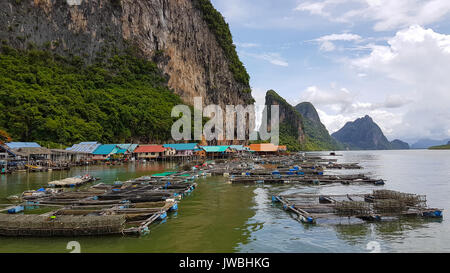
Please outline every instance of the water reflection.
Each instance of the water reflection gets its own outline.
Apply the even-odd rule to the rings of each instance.
[[[444,209],[444,213],[450,211],[448,196],[450,189],[450,151],[366,151],[362,152],[342,152],[343,156],[337,158],[341,162],[361,162],[365,169],[349,171],[353,173],[371,173],[375,176],[387,180],[387,185],[380,187],[369,185],[343,185],[337,184],[318,186],[296,185],[266,185],[262,186],[244,185],[228,185],[223,177],[210,177],[198,180],[199,187],[180,204],[179,212],[169,215],[166,222],[153,226],[149,235],[138,238],[122,237],[76,238],[81,244],[83,252],[368,252],[366,246],[369,241],[376,241],[380,243],[384,252],[450,251],[450,225],[448,220],[435,221],[410,218],[385,222],[348,224],[346,220],[333,224],[304,225],[297,221],[294,215],[286,212],[280,206],[271,202],[271,195],[293,193],[318,194],[368,193],[375,189],[392,189],[407,192],[426,194],[429,206]],[[132,164],[121,166],[99,166],[87,168],[75,168],[67,172],[39,173],[22,173],[0,177],[0,199],[4,200],[7,196],[20,193],[28,189],[36,189],[46,185],[49,181],[87,173],[100,177],[104,183],[112,183],[116,180],[122,181],[174,168],[176,164]],[[0,238],[0,252],[68,252],[65,248],[68,240],[64,238],[41,239],[37,238]]]

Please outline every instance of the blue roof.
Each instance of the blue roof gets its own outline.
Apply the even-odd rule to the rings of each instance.
[[[116,153],[115,152],[120,149],[118,149],[117,145],[113,144],[105,144],[100,146],[92,153],[95,155],[108,155],[112,153]]]
[[[66,150],[83,153],[93,153],[101,144],[97,142],[81,142],[81,143],[73,145],[72,147],[66,149]]]
[[[163,146],[166,148],[172,148],[176,150],[176,151],[193,150],[197,149],[197,143],[188,143],[184,144],[164,144]]]
[[[27,148],[37,148],[41,147],[40,145],[35,142],[9,142],[11,143],[6,143],[6,144],[10,149]]]
[[[117,154],[124,154],[129,150],[125,149],[120,149],[115,152]]]

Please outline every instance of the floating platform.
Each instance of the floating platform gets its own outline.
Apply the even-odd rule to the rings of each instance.
[[[345,176],[310,176],[291,174],[293,175],[284,175],[274,174],[272,175],[264,175],[254,176],[250,175],[242,176],[233,176],[229,179],[231,183],[250,183],[277,184],[284,184],[299,183],[316,185],[336,183],[340,183],[346,185],[360,183],[364,184],[383,185],[385,184],[385,181],[381,179],[374,179],[364,176],[351,176],[353,175]]]
[[[167,219],[168,213],[178,210],[179,202],[183,197],[190,194],[198,185],[191,181],[203,175],[203,172],[193,173],[179,172],[165,175],[150,177],[142,177],[138,179],[124,182],[116,182],[112,185],[100,183],[87,189],[79,190],[68,190],[51,188],[25,192],[21,198],[24,203],[3,209],[9,212],[14,210],[15,215],[2,214],[0,221],[0,236],[36,236],[43,237],[60,236],[109,235],[113,234],[130,235],[140,235],[149,233],[149,227],[153,222]],[[24,215],[22,210],[16,209],[23,206],[44,207],[54,208],[49,212],[42,215]]]
[[[70,215],[56,216],[28,215],[4,215],[0,214],[0,236],[17,237],[25,236],[40,237],[57,237],[87,236],[120,234],[123,232],[126,220],[124,216],[120,215],[96,216],[74,216]]]
[[[297,215],[299,220],[304,223],[312,224],[322,220],[339,220],[352,218],[356,218],[365,221],[380,221],[386,218],[412,216],[426,218],[443,218],[443,210],[435,208],[428,208],[426,204],[426,197],[422,195],[411,194],[387,190],[374,190],[372,194],[323,195],[314,195],[296,194],[275,196],[271,197],[273,202],[280,202],[285,210],[289,210]]]

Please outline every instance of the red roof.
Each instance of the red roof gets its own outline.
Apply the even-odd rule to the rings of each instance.
[[[165,151],[165,148],[161,145],[141,145],[133,152],[136,153],[160,153]]]

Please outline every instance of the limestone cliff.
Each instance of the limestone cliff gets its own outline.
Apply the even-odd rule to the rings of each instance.
[[[31,46],[46,47],[61,55],[79,55],[89,63],[100,57],[108,49],[123,50],[131,46],[137,48],[144,58],[156,61],[169,79],[168,84],[187,103],[193,103],[193,96],[202,96],[206,104],[215,103],[220,105],[253,103],[248,81],[238,79],[235,71],[236,61],[231,60],[217,36],[205,20],[204,11],[195,4],[200,0],[29,0],[1,0],[0,5],[0,39],[15,48],[24,49]],[[237,61],[237,66],[242,65]],[[234,67],[230,66],[234,62]]]
[[[267,107],[268,119],[268,125],[270,125],[270,107],[273,105],[279,105],[279,118],[280,140],[280,145],[287,145],[288,149],[292,151],[303,150],[306,141],[306,137],[304,132],[304,128],[303,119],[300,113],[297,112],[292,105],[287,102],[273,90],[269,90],[266,94],[265,100],[265,104],[268,108]]]
[[[344,147],[337,141],[331,137],[327,129],[322,123],[315,107],[309,102],[303,102],[294,107],[301,114],[304,119],[304,127],[305,133],[309,140],[309,148],[313,150],[340,150]]]

